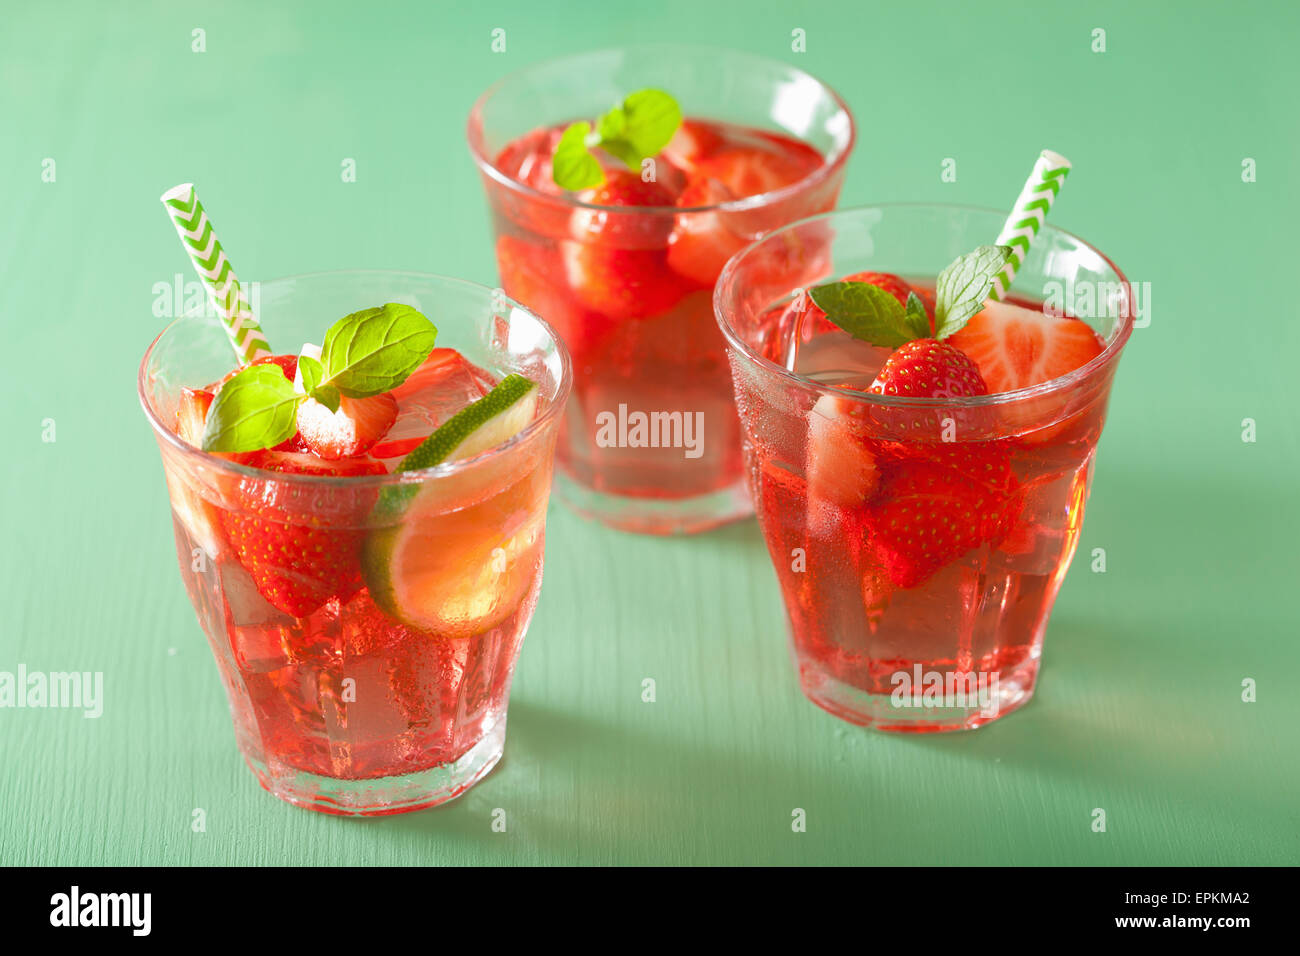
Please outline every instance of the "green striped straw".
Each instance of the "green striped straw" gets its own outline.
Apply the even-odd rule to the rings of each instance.
[[[1011,257],[995,279],[989,298],[1000,302],[1011,285],[1071,167],[1069,160],[1051,150],[1043,150],[1037,160],[996,240],[996,244],[1011,247]]]
[[[220,317],[240,363],[246,364],[271,353],[267,340],[251,310],[246,296],[199,200],[192,184],[186,183],[173,187],[160,197],[196,270],[201,278]]]

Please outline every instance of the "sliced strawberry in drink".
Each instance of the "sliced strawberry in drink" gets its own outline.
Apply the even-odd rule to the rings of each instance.
[[[1038,384],[1066,374],[1086,364],[1102,352],[1104,344],[1091,327],[1080,319],[1054,316],[1009,303],[991,301],[962,328],[944,340],[962,351],[977,364],[990,392],[1003,392]]]
[[[215,507],[205,500],[197,484],[197,479],[183,462],[177,462],[164,470],[174,513],[194,543],[212,559],[222,551],[222,540]],[[177,413],[177,433],[180,438],[196,448],[200,447],[207,413],[214,399],[213,392],[201,389],[182,388]]]
[[[344,600],[360,587],[359,549],[364,535],[364,523],[375,500],[374,490],[332,487],[306,488],[262,477],[241,480],[228,507],[218,511],[219,522],[238,559],[252,579],[259,593],[273,606],[297,618],[305,617],[336,595]],[[383,464],[365,457],[326,462],[311,454],[267,451],[260,453],[255,465],[260,468],[288,474],[339,477],[386,474]]]
[[[364,453],[385,436],[398,417],[398,403],[390,393],[361,398],[341,397],[338,410],[334,412],[313,398],[307,398],[298,407],[297,415],[298,431],[309,450],[321,458],[331,460],[353,457]]]
[[[580,194],[582,201],[597,206],[612,207],[608,209],[580,208],[574,212],[570,231],[573,238],[581,242],[597,242],[613,244],[622,248],[649,249],[660,248],[666,243],[673,226],[672,216],[663,214],[618,211],[619,207],[653,208],[674,205],[675,194],[659,181],[644,182],[640,175],[624,169],[608,171],[604,184]]]
[[[591,366],[601,347],[617,324],[609,318],[585,306],[569,288],[564,280],[564,268],[561,254],[555,249],[506,236],[497,239],[496,250],[502,285],[507,294],[536,313],[553,326],[569,348],[575,366],[581,370]]]
[[[1018,499],[1008,446],[991,442],[929,444],[929,458],[889,463],[877,498],[866,508],[867,543],[895,587],[911,588],[923,583],[946,565],[985,543],[997,544],[1007,533],[1018,515]],[[908,450],[915,455],[919,450],[915,445]]]
[[[215,397],[214,392],[206,389],[193,389],[183,386],[177,413],[177,434],[185,441],[196,448],[200,448],[207,414]]]
[[[586,307],[614,319],[639,319],[663,313],[677,303],[693,286],[680,278],[667,264],[665,251],[659,250],[619,249],[596,244],[571,242],[563,244],[561,251],[565,277],[576,298]]]
[[[560,195],[564,191],[552,178],[552,163],[555,150],[563,134],[563,128],[547,128],[536,130],[509,143],[497,156],[494,165],[504,174],[538,191]]]
[[[704,287],[711,287],[716,281],[725,263],[746,245],[747,240],[729,229],[723,217],[715,211],[685,212],[678,216],[674,230],[669,240],[667,263],[674,271]],[[728,192],[713,180],[705,178],[693,178],[677,199],[677,205],[684,209],[714,205],[727,201],[730,197]]]
[[[733,146],[724,148],[696,162],[693,171],[696,176],[714,179],[723,184],[735,200],[771,192],[787,187],[806,177],[823,163],[822,157],[812,148],[793,140],[783,138],[768,148],[753,146]]]
[[[808,443],[806,469],[809,504],[827,502],[844,509],[859,508],[871,498],[879,485],[879,469],[861,418],[865,406],[846,397],[829,394],[819,398],[809,415]]]
[[[689,171],[699,162],[718,151],[724,144],[725,140],[721,132],[711,125],[693,120],[685,119],[661,152],[678,165]]]

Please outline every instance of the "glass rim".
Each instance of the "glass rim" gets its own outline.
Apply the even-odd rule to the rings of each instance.
[[[843,168],[856,143],[856,121],[845,100],[829,84],[804,70],[774,58],[737,50],[700,44],[646,43],[603,48],[549,58],[512,71],[493,82],[475,101],[471,108],[466,126],[466,138],[471,156],[481,173],[503,186],[532,200],[543,200],[576,210],[581,209],[628,215],[671,215],[714,212],[744,212],[772,205],[816,187]],[[825,91],[848,121],[848,136],[842,148],[825,156],[818,167],[790,185],[739,199],[691,207],[605,205],[585,202],[569,192],[554,194],[541,191],[518,180],[497,167],[493,158],[483,154],[481,138],[475,138],[476,125],[481,132],[481,116],[486,102],[509,84],[516,82],[529,72],[568,61],[618,52],[665,50],[698,51],[702,57],[722,55],[746,58],[781,67],[809,79]]]
[[[715,318],[731,349],[745,356],[747,360],[800,386],[861,400],[871,405],[907,407],[982,407],[1002,405],[1047,396],[1070,388],[1100,372],[1117,358],[1133,329],[1132,291],[1128,278],[1110,258],[1090,243],[1073,233],[1045,222],[1040,230],[1067,237],[1093,253],[1114,273],[1125,294],[1119,325],[1100,353],[1087,363],[1061,376],[1036,384],[998,393],[947,398],[881,395],[837,385],[827,385],[792,371],[758,354],[737,332],[732,324],[724,293],[734,282],[735,274],[747,258],[763,245],[789,231],[813,223],[851,216],[870,210],[901,209],[955,210],[986,214],[1005,220],[1005,210],[964,204],[917,202],[890,202],[848,207],[804,218],[765,233],[731,258],[724,267],[715,286],[713,301]]]
[[[185,458],[237,476],[319,486],[375,487],[417,484],[466,471],[481,463],[498,457],[532,439],[560,415],[568,398],[573,380],[571,357],[563,340],[548,322],[529,308],[503,294],[502,298],[513,308],[522,310],[542,327],[555,345],[561,362],[555,397],[533,421],[505,441],[470,457],[441,463],[428,468],[374,475],[350,476],[307,475],[273,471],[240,464],[202,450],[186,442],[162,421],[147,392],[146,370],[151,356],[161,339],[182,322],[199,316],[203,313],[192,308],[171,320],[151,341],[142,358],[137,374],[137,396],[154,433]],[[408,277],[461,286],[491,295],[496,289],[469,280],[412,270],[342,269],[293,274],[258,282],[261,286],[304,279],[356,276]]]

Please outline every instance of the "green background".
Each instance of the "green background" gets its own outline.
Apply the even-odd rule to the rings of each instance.
[[[1284,679],[1296,666],[1297,411],[1294,225],[1299,211],[1295,4],[1035,4],[1009,15],[1005,3],[816,4],[674,0],[642,4],[305,4],[32,4],[7,9],[0,41],[0,431],[3,436],[0,669],[104,671],[105,713],[96,721],[68,711],[0,710],[0,863],[806,863],[1283,864],[1300,859],[1300,705]],[[175,183],[194,180],[244,280],[345,267],[415,268],[496,283],[485,205],[462,135],[473,98],[499,75],[540,59],[635,38],[732,46],[793,62],[828,81],[850,102],[861,126],[841,205],[914,198],[1008,207],[1038,150],[1050,145],[1075,163],[1052,221],[1095,242],[1152,292],[1149,327],[1135,331],[1119,373],[1079,553],[1050,622],[1037,698],[1021,712],[974,734],[898,738],[857,730],[802,699],[789,664],[776,582],[752,521],[691,539],[645,539],[604,530],[552,505],[545,588],[517,671],[505,761],[479,787],[446,808],[369,822],[299,811],[264,794],[235,751],[224,694],[178,577],[161,467],[133,390],[136,363],[155,330],[153,284],[191,273],[157,196]],[[489,51],[492,28],[507,29],[507,53]],[[658,703],[640,702],[643,678],[657,680]],[[1088,555],[1105,547],[1108,571],[1091,573]],[[940,182],[944,158],[957,159],[957,182]],[[1107,833],[1091,832],[1092,809],[1106,809]],[[207,832],[190,832],[192,809],[206,810]],[[507,810],[507,833],[491,831],[493,808]],[[1241,701],[1243,679],[1258,681],[1258,702]],[[191,52],[191,30],[206,29],[206,53]],[[807,53],[791,52],[792,29],[806,30]],[[793,809],[807,811],[807,833],[791,832]],[[1243,158],[1257,160],[1257,182],[1242,182]],[[341,182],[343,159],[356,159],[357,182]],[[1242,419],[1257,422],[1257,442],[1242,442]],[[1096,27],[1107,30],[1107,52],[1091,52]],[[43,159],[56,160],[56,182],[42,182]],[[41,441],[44,419],[56,420],[56,442]]]

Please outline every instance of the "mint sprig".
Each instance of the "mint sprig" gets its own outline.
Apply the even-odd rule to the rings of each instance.
[[[974,315],[981,311],[996,278],[1011,257],[1011,247],[985,245],[955,260],[939,275],[936,285],[936,311],[935,320],[936,338],[944,339],[965,326]]]
[[[207,417],[201,445],[204,451],[241,452],[272,447],[294,436],[298,406],[310,397],[337,413],[342,396],[364,398],[387,392],[401,384],[433,351],[437,330],[425,316],[407,305],[391,303],[350,314],[334,323],[326,333],[319,360],[308,354],[298,356],[303,392],[297,391],[277,364],[250,365],[236,373],[218,392]]]
[[[643,89],[630,94],[624,100],[599,118],[594,128],[585,120],[567,126],[556,147],[552,164],[552,180],[566,190],[575,191],[595,187],[604,182],[604,173],[592,150],[599,148],[623,162],[630,169],[636,171],[644,159],[657,155],[670,141],[682,121],[682,113],[674,98],[660,89]]]
[[[877,346],[895,348],[912,340],[931,336],[931,324],[924,305],[915,292],[910,293],[904,306],[886,289],[864,281],[847,280],[812,287],[808,295],[832,323],[857,338]],[[996,278],[1011,256],[1008,246],[981,246],[973,252],[960,257],[943,270],[937,281],[933,338],[943,340],[965,326],[974,315],[981,311]]]

